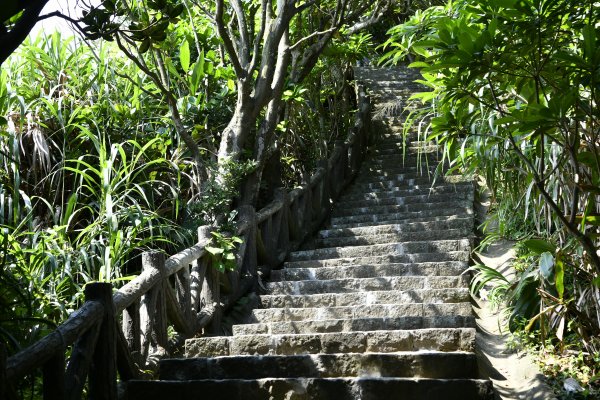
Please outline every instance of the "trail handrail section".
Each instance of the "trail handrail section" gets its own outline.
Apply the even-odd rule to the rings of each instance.
[[[236,258],[238,269],[222,273],[212,266],[213,259],[204,248],[210,241],[210,227],[201,227],[198,232],[198,243],[168,258],[159,252],[142,253],[142,273],[115,292],[109,283],[87,284],[85,290],[85,303],[54,331],[33,345],[8,358],[0,345],[0,399],[17,398],[14,389],[19,380],[41,368],[43,399],[80,399],[87,379],[89,399],[117,399],[117,382],[140,377],[140,369],[151,369],[157,357],[168,355],[169,341],[186,339],[200,334],[210,335],[218,332],[223,312],[247,292],[258,288],[258,274],[267,275],[284,261],[290,251],[296,250],[305,238],[316,230],[329,215],[332,203],[356,175],[370,143],[370,101],[362,86],[357,86],[358,111],[347,140],[336,143],[330,158],[321,162],[313,176],[301,187],[288,192],[284,189],[276,189],[273,201],[257,213],[250,205],[238,208],[237,234],[244,240],[237,250]],[[221,293],[221,286],[228,288],[228,293]],[[71,350],[68,362],[66,354]]]

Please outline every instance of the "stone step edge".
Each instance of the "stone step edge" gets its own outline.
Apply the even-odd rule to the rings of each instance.
[[[462,302],[470,301],[470,293],[469,288],[434,289],[383,290],[379,291],[347,293],[332,293],[316,294],[294,295],[260,295],[260,302],[263,308],[308,308],[315,304],[331,307],[378,304],[393,304],[399,302],[398,298],[406,297],[411,298],[416,296],[420,298],[431,296],[437,299],[442,298],[446,295],[451,298],[455,296]],[[420,301],[425,304],[432,303],[445,303],[449,301],[433,300],[435,301]],[[304,306],[299,306],[296,304],[307,304]],[[287,305],[284,303],[291,303],[292,305]]]
[[[446,352],[451,351],[473,352],[474,348],[476,331],[475,327],[458,327],[454,328],[427,328],[413,329],[339,332],[289,333],[273,334],[269,333],[197,338],[185,340],[185,354],[187,358],[199,356],[198,351],[202,352],[201,356],[207,356],[214,357],[235,355],[239,354],[236,348],[230,348],[236,343],[247,355],[248,349],[255,348],[254,355],[258,354],[257,349],[262,351],[266,355],[277,355],[270,352],[285,351],[281,347],[287,341],[288,346],[293,350],[294,346],[302,349],[302,354],[308,353],[305,347],[306,343],[320,347],[313,354],[326,353],[333,354],[341,352],[339,346],[346,346],[343,352],[363,352],[395,353],[402,351],[414,351],[433,350]],[[334,346],[330,352],[325,351],[333,344]],[[287,352],[279,355],[299,354]]]

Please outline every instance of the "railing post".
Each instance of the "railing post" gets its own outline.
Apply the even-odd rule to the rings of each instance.
[[[241,265],[239,266],[241,274],[241,276],[251,276],[254,281],[254,285],[257,285],[257,242],[256,238],[257,232],[257,222],[256,213],[253,207],[249,205],[239,207],[238,212],[240,221],[248,221],[248,228],[243,236],[243,242],[240,247],[239,252]],[[270,245],[268,248],[272,248]]]
[[[156,345],[165,348],[167,347],[167,329],[166,308],[165,299],[163,291],[166,278],[163,276],[161,282],[142,296],[140,303],[140,316],[141,346],[142,360],[146,361],[149,354],[150,348],[152,341]],[[157,269],[162,276],[164,273],[164,268],[165,258],[163,253],[156,251],[142,253],[142,270]]]
[[[65,358],[64,349],[63,349],[44,364],[42,369],[43,379],[43,400],[63,400],[65,397]]]
[[[202,287],[199,293],[200,295],[199,301],[200,309],[205,308],[213,308],[211,322],[205,327],[205,333],[211,335],[220,334],[221,316],[220,285],[219,279],[220,273],[210,261],[206,263],[205,277],[201,283]],[[199,241],[203,240],[210,237],[210,227],[200,227],[198,231]]]
[[[191,277],[190,266],[186,265],[177,273],[175,277],[175,281],[176,297],[179,305],[184,315],[188,321],[192,318],[191,295]]]
[[[8,383],[6,375],[7,361],[7,351],[4,343],[0,342],[0,398],[4,399],[8,398]]]
[[[280,211],[276,215],[273,222],[273,232],[275,243],[274,249],[278,262],[284,261],[280,257],[283,249],[284,254],[283,259],[287,254],[288,249],[289,251],[290,239],[289,221],[288,217],[290,212],[290,205],[288,191],[284,188],[277,188],[274,192],[274,199],[282,202],[282,206]]]
[[[143,365],[143,361],[141,355],[141,342],[140,319],[140,305],[139,301],[136,301],[124,310],[122,316],[122,327],[124,335],[126,339],[128,348],[134,361],[140,365]]]
[[[328,160],[320,160],[318,166],[324,170],[324,174],[321,183],[321,213],[320,218],[321,220],[326,217],[329,213],[331,206],[331,193],[330,180],[331,172],[328,167],[329,167]]]
[[[108,283],[91,283],[86,285],[84,292],[87,300],[93,300],[101,302],[104,307],[104,314],[101,322],[99,335],[96,344],[89,373],[89,391],[88,398],[92,400],[104,399],[108,400],[117,399],[117,380],[116,357],[116,340],[115,309],[112,296],[112,286]]]

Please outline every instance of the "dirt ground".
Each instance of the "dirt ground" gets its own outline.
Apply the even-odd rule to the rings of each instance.
[[[475,311],[478,317],[477,348],[481,377],[489,377],[493,382],[496,391],[497,399],[508,400],[518,399],[533,400],[545,400],[556,399],[551,390],[544,382],[543,378],[530,356],[520,351],[509,350],[506,345],[508,337],[507,332],[501,330],[500,317],[499,313],[492,309],[486,301],[476,300],[474,306]],[[504,241],[489,247],[487,251],[479,256],[482,262],[501,271],[502,273],[510,275],[510,260],[514,254],[512,242]]]

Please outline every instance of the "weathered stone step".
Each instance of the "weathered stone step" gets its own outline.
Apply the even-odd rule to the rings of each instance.
[[[307,268],[328,267],[350,265],[369,265],[381,263],[419,263],[430,262],[453,261],[469,261],[470,257],[470,251],[455,251],[444,253],[423,253],[396,255],[367,256],[352,257],[316,260],[311,260],[288,262],[284,264],[285,268]]]
[[[392,191],[396,189],[404,189],[431,186],[435,184],[444,184],[467,183],[466,178],[457,176],[441,176],[434,179],[427,176],[422,176],[396,181],[392,180],[368,182],[364,183],[359,182],[355,183],[347,193],[352,194],[363,193],[367,192],[376,193],[386,191]],[[469,185],[472,182],[468,181]]]
[[[468,278],[463,275],[458,276],[433,276],[429,277],[415,276],[382,277],[372,278],[353,278],[326,280],[282,281],[266,283],[266,287],[269,294],[300,294],[333,293],[392,290],[427,289],[433,289],[467,287],[468,283]],[[315,262],[322,263],[322,259]]]
[[[471,206],[467,207],[454,207],[448,208],[440,206],[439,208],[428,210],[393,213],[373,214],[349,216],[337,217],[331,218],[330,226],[334,228],[339,228],[351,226],[359,226],[397,223],[401,221],[419,222],[428,221],[443,220],[454,216],[458,216],[462,217],[473,214],[473,210]]]
[[[402,378],[268,378],[259,380],[237,380],[233,379],[219,380],[169,381],[128,381],[126,396],[128,400],[162,400],[166,399],[213,400],[265,400],[274,399],[313,400],[317,399],[356,400],[414,400],[433,399],[456,400],[492,400],[494,396],[491,381],[470,379],[424,379]]]
[[[473,191],[473,187],[472,182],[456,184],[452,183],[446,184],[441,184],[438,182],[433,187],[430,185],[420,185],[410,188],[394,188],[390,190],[366,193],[346,192],[340,198],[337,204],[338,207],[342,207],[344,203],[357,200],[378,199],[386,199],[392,197],[394,198],[412,196],[442,194],[452,195],[461,192],[469,192]]]
[[[345,200],[337,204],[335,208],[335,212],[338,212],[349,209],[364,208],[368,208],[380,206],[400,206],[410,204],[437,203],[445,202],[449,200],[464,201],[468,201],[472,203],[474,199],[474,190],[462,190],[464,191],[445,193],[421,194],[405,196],[400,196],[380,198],[372,196],[364,196],[363,199],[350,201]]]
[[[457,218],[463,218],[471,214],[466,214],[463,212],[460,214],[454,214],[448,213],[449,215],[432,216],[428,216],[414,217],[409,220],[403,219],[398,219],[394,218],[389,220],[384,218],[375,222],[371,221],[359,222],[352,222],[344,223],[343,221],[339,221],[334,224],[330,224],[330,228],[337,229],[343,229],[353,227],[374,227],[380,225],[398,224],[402,223],[411,222],[409,223],[418,222],[423,222],[423,223],[439,221],[448,221]]]
[[[292,378],[296,377],[315,378],[353,377],[370,376],[375,372],[382,377],[410,377],[455,379],[476,378],[478,374],[476,357],[473,353],[461,352],[433,352],[371,353],[285,355],[278,355],[257,357],[244,355],[208,358],[173,359],[160,361],[160,378],[164,380],[230,379]]]
[[[413,181],[417,183],[433,183],[434,181],[445,182],[448,177],[452,181],[456,180],[455,176],[442,175],[438,174],[433,171],[424,170],[424,171],[389,173],[384,174],[378,173],[364,173],[355,181],[354,185],[375,184],[379,187],[389,186],[393,187],[400,186],[409,181]]]
[[[457,316],[466,317],[472,315],[472,308],[470,303],[442,303],[436,304],[409,303],[405,304],[376,304],[360,306],[327,307],[305,308],[296,308],[284,309],[280,308],[258,309],[253,310],[248,322],[257,323],[270,323],[300,321],[306,321],[364,319],[380,318],[385,319],[395,319],[409,317],[430,317]]]
[[[279,334],[300,334],[356,332],[406,330],[440,328],[472,328],[476,327],[474,316],[448,315],[441,316],[408,316],[384,318],[366,318],[319,320],[286,321],[237,325],[233,325],[234,336],[268,334],[272,335]],[[299,349],[299,355],[313,350]],[[340,352],[354,352],[349,349],[341,349]],[[358,352],[366,350],[354,349]]]
[[[359,236],[336,237],[325,239],[315,239],[315,248],[324,248],[350,246],[369,245],[411,241],[437,240],[465,238],[471,235],[472,229],[465,228],[463,229],[452,229],[411,232],[405,232],[386,234]]]
[[[446,288],[442,289],[416,289],[381,291],[374,291],[358,293],[330,293],[306,295],[263,295],[259,297],[263,308],[282,308],[325,307],[357,306],[375,304],[397,304],[414,302],[417,303],[451,303],[468,302],[470,298],[470,294],[468,288]]]
[[[275,270],[271,272],[271,281],[290,281],[313,280],[323,280],[357,278],[364,278],[400,276],[417,276],[421,275],[436,276],[449,276],[462,274],[468,267],[468,263],[461,261],[446,261],[444,262],[434,262],[406,264],[386,264],[342,266],[311,268],[286,268],[279,270]]]
[[[396,224],[382,225],[363,227],[357,227],[338,229],[329,229],[321,230],[318,234],[317,240],[340,238],[367,237],[379,235],[397,234],[440,231],[447,230],[463,230],[472,231],[474,224],[471,217],[465,217],[448,220],[428,222],[409,222],[401,224]]]
[[[383,168],[393,168],[399,166],[409,166],[430,165],[435,166],[439,164],[442,160],[441,154],[435,153],[426,153],[418,154],[410,153],[412,154],[401,155],[403,154],[395,155],[381,155],[376,157],[372,157],[368,160],[364,162],[369,165]]]
[[[417,212],[429,210],[436,210],[442,207],[460,207],[469,208],[473,206],[473,198],[469,195],[462,197],[457,196],[442,198],[444,197],[433,197],[419,201],[410,202],[402,204],[382,205],[373,205],[353,207],[345,203],[342,207],[338,207],[333,211],[332,216],[334,218],[349,216],[374,215],[384,215],[397,214],[411,212]]]
[[[458,351],[473,351],[475,340],[475,328],[469,327],[375,331],[364,330],[342,331],[339,321],[314,321],[325,327],[329,326],[332,331],[318,332],[311,332],[303,334],[282,334],[258,333],[247,335],[242,335],[219,337],[208,337],[188,339],[185,344],[185,356],[189,358],[237,355],[282,355],[315,354],[356,353],[374,352],[385,353],[408,351],[443,351],[447,352]],[[265,330],[266,326],[262,324],[253,324],[249,325],[235,325],[234,329],[238,330],[242,327]],[[351,321],[343,321],[350,328]]]
[[[435,180],[428,177],[424,177],[409,179],[402,182],[386,181],[382,182],[360,183],[353,185],[346,193],[351,195],[356,194],[363,194],[368,192],[375,193],[414,188],[416,189],[421,188],[434,187],[438,185],[461,185],[459,184],[472,186],[472,182],[465,177],[451,175],[453,176],[445,176],[436,178]]]
[[[297,251],[290,253],[288,260],[291,262],[317,259],[321,260],[335,258],[360,257],[386,255],[398,255],[418,253],[439,253],[457,251],[469,251],[471,247],[471,243],[469,239],[455,239],[451,240],[425,241],[417,241],[380,244],[361,246],[323,248],[312,250]]]

